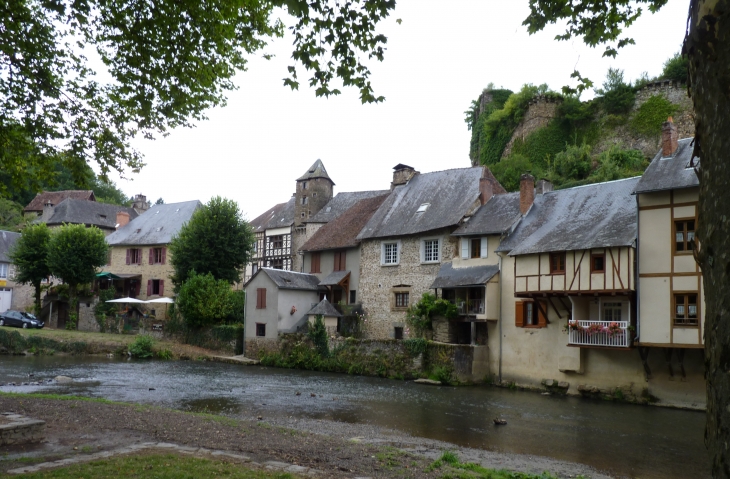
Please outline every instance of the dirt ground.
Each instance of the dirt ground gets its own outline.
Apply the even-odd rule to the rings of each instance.
[[[280,461],[322,471],[319,477],[426,478],[442,476],[443,471],[426,472],[425,468],[445,450],[455,451],[463,462],[475,462],[487,467],[537,473],[547,471],[565,478],[581,475],[598,479],[609,477],[583,465],[558,461],[546,458],[507,454],[464,448],[432,440],[405,436],[396,432],[375,427],[318,420],[301,420],[285,418],[257,420],[239,420],[218,416],[193,414],[147,406],[102,403],[89,401],[48,399],[14,396],[0,396],[0,412],[13,412],[46,421],[46,439],[42,444],[29,446],[0,447],[0,473],[31,463],[49,461],[152,441],[238,452],[248,455],[256,462]]]

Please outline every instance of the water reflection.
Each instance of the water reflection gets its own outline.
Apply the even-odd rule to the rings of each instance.
[[[381,379],[299,371],[194,362],[145,362],[66,357],[39,357],[29,358],[1,357],[0,362],[0,383],[27,381],[30,373],[38,380],[65,374],[78,381],[68,386],[22,387],[24,391],[41,390],[160,405],[185,410],[217,413],[242,417],[283,415],[385,426],[412,434],[477,448],[544,456],[587,464],[617,475],[646,478],[710,477],[709,463],[703,444],[704,413],[550,396],[486,387],[434,387]],[[491,422],[494,417],[505,417],[509,425],[498,427]]]

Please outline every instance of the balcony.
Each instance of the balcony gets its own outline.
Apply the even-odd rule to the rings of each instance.
[[[485,306],[484,299],[479,299],[459,300],[451,301],[456,304],[459,315],[464,316],[473,316],[479,314],[484,314]]]
[[[569,345],[628,348],[631,342],[630,340],[629,321],[624,321],[613,322],[607,321],[591,321],[573,320],[568,323],[569,333]]]

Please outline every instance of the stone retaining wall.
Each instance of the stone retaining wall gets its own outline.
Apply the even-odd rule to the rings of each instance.
[[[40,442],[44,437],[45,421],[37,420],[16,414],[12,413],[1,413],[0,420],[7,420],[7,423],[0,422],[0,446],[36,443]]]

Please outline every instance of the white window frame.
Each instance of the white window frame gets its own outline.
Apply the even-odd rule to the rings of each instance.
[[[396,240],[394,241],[385,241],[381,242],[381,266],[396,266],[400,264],[401,250],[402,246],[400,241]],[[396,245],[396,262],[386,262],[386,245]]]
[[[423,264],[433,264],[441,262],[442,254],[442,237],[428,237],[426,238],[422,238],[420,242],[420,262]],[[431,259],[427,260],[426,255],[426,243],[429,242],[434,242],[435,240],[437,249],[436,259]]]
[[[1,262],[0,265],[0,279],[7,279],[9,278],[10,268],[10,264],[8,263]]]
[[[622,318],[625,302],[621,301],[603,301],[600,306],[601,308],[601,321],[619,322],[625,320]],[[611,310],[611,318],[607,318],[607,310]],[[614,313],[618,313],[619,318],[617,319],[614,317]]]
[[[471,258],[471,241],[476,237],[461,237],[461,258],[464,260],[475,259],[477,258]],[[488,248],[489,244],[488,237],[484,236],[479,238],[480,240],[480,258],[488,258]]]

